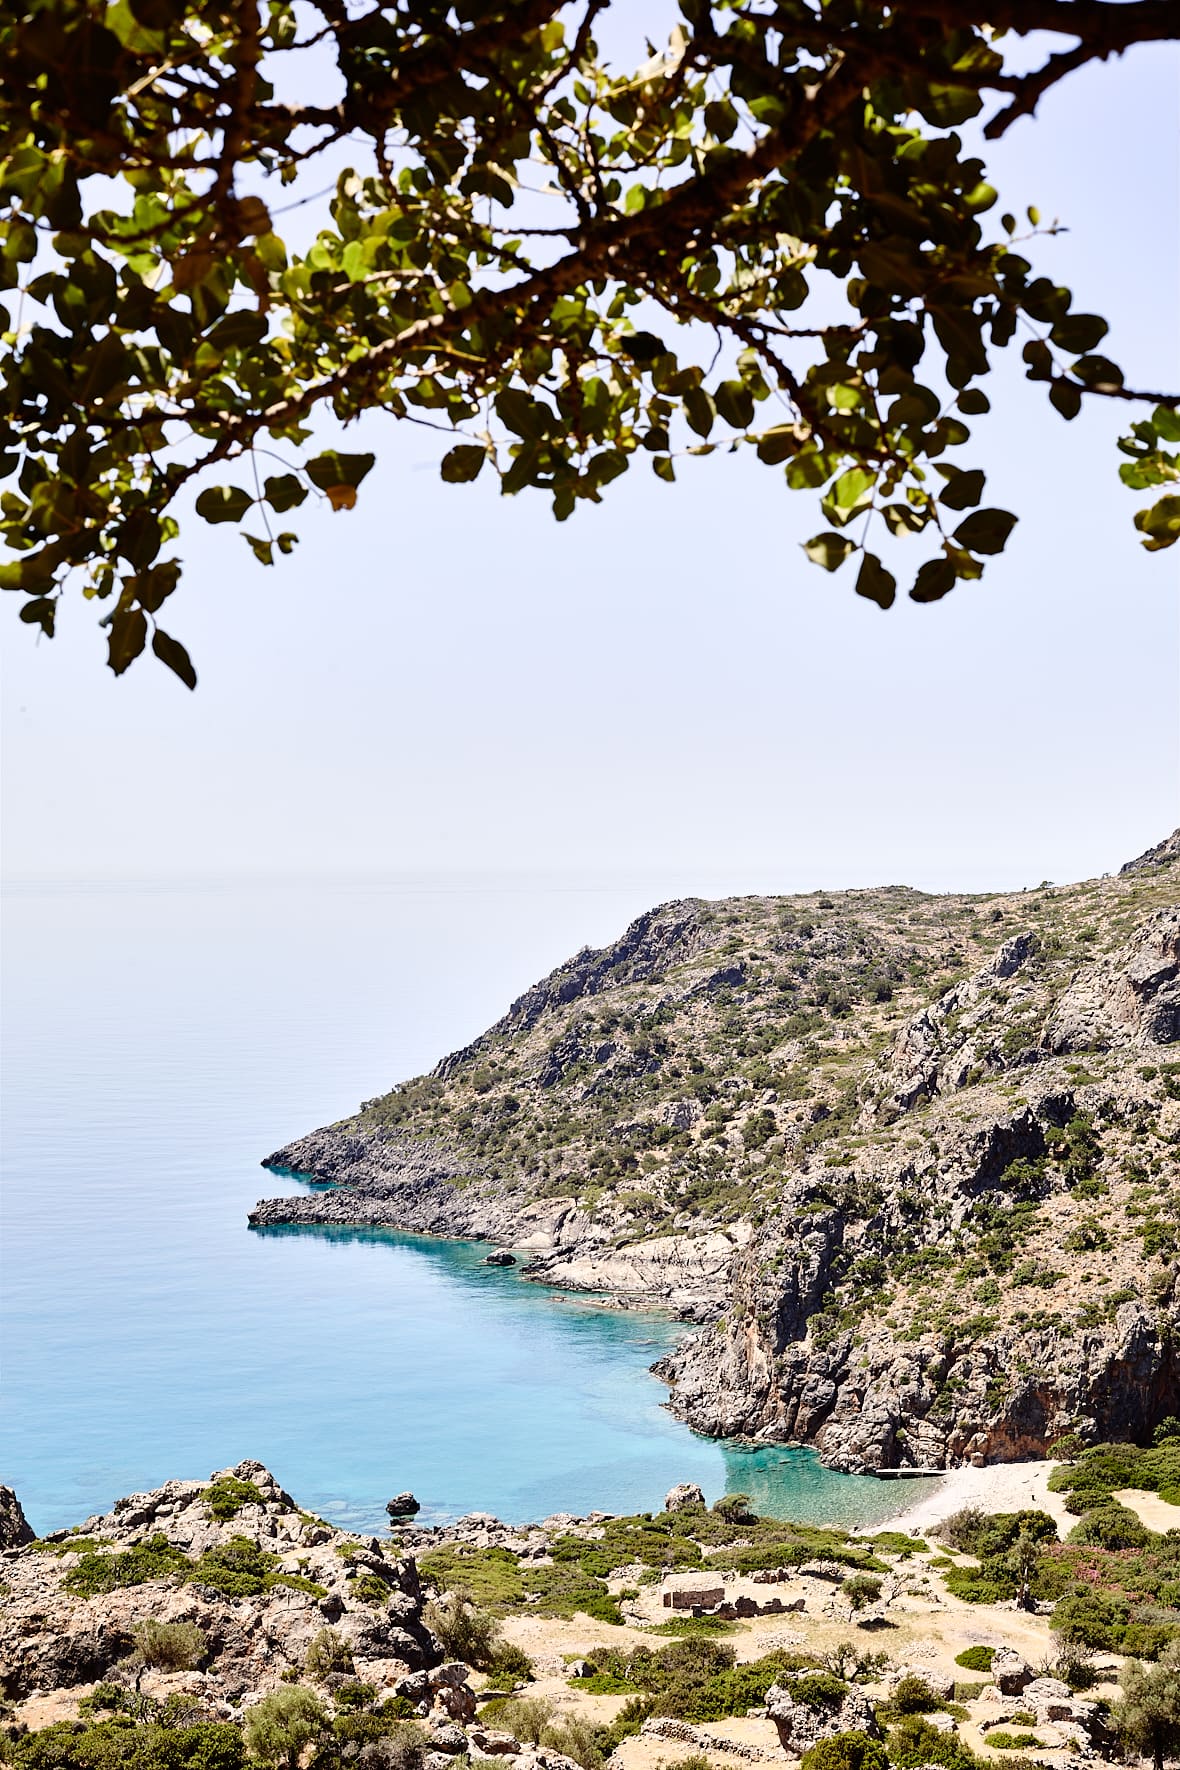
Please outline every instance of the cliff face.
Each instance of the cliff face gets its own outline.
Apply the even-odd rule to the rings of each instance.
[[[530,1254],[529,1277],[666,1306],[709,1327],[663,1364],[673,1410],[704,1432],[814,1443],[827,1463],[845,1468],[927,1466],[1030,1456],[1067,1441],[1137,1435],[1180,1407],[1180,1061],[1169,1061],[1180,1033],[1180,838],[1175,836],[1110,878],[1010,895],[932,897],[904,889],[669,904],[638,919],[614,947],[580,954],[525,994],[488,1034],[344,1121],[277,1151],[268,1164],[338,1183],[311,1197],[263,1201],[252,1223],[368,1223],[503,1242]]]

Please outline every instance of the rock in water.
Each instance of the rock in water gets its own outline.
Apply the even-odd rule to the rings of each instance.
[[[386,1511],[392,1519],[415,1516],[420,1510],[420,1503],[411,1491],[403,1491],[387,1502]]]
[[[35,1540],[35,1533],[29,1524],[14,1490],[6,1486],[0,1486],[0,1549],[20,1547]]]
[[[505,1249],[499,1249],[484,1257],[484,1263],[491,1266],[502,1267],[514,1266],[517,1262],[514,1254]]]
[[[704,1507],[705,1501],[702,1489],[696,1483],[684,1482],[672,1486],[665,1499],[665,1511],[669,1513],[681,1512]]]

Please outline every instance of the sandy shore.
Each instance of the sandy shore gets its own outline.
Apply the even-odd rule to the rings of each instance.
[[[1077,1521],[1064,1507],[1063,1496],[1048,1491],[1048,1480],[1056,1464],[1050,1461],[1029,1461],[949,1470],[933,1491],[917,1502],[905,1507],[879,1527],[922,1535],[963,1507],[972,1506],[989,1513],[1035,1508],[1045,1511],[1057,1521],[1060,1530],[1071,1527]],[[899,1483],[899,1501],[904,1501],[904,1484]]]

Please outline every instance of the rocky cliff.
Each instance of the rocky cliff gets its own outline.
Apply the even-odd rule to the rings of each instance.
[[[935,897],[904,888],[668,904],[638,919],[614,947],[582,953],[523,995],[491,1030],[423,1076],[270,1156],[268,1166],[336,1183],[312,1195],[262,1201],[252,1224],[375,1224],[504,1243],[528,1255],[528,1277],[667,1308],[709,1326],[660,1367],[675,1411],[702,1432],[814,1444],[832,1467],[932,1467],[1033,1455],[1079,1441],[1140,1435],[1180,1407],[1180,1053],[1180,832],[1109,878],[1009,895]]]

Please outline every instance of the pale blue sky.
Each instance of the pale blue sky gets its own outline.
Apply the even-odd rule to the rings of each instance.
[[[1083,876],[1112,868],[1178,823],[1178,561],[1139,549],[1112,442],[1129,414],[1103,406],[1066,426],[1010,366],[991,379],[1013,398],[976,432],[992,498],[1022,513],[1007,556],[940,605],[880,612],[804,561],[797,544],[819,526],[811,499],[784,491],[780,473],[741,457],[697,462],[669,489],[640,467],[610,489],[606,504],[556,526],[540,494],[502,501],[488,486],[442,487],[426,434],[373,424],[380,460],[353,514],[308,514],[296,556],[271,572],[255,566],[238,536],[192,527],[185,580],[168,623],[192,650],[202,681],[192,696],[149,660],[115,682],[89,606],[66,609],[57,641],[38,644],[4,607],[5,869],[22,877],[500,869],[650,876],[661,894],[895,881],[980,888]],[[1006,207],[1035,202],[1072,231],[1037,248],[1038,264],[1113,322],[1109,348],[1134,384],[1176,386],[1178,289],[1177,56],[1155,47],[1074,77],[987,154]]]

